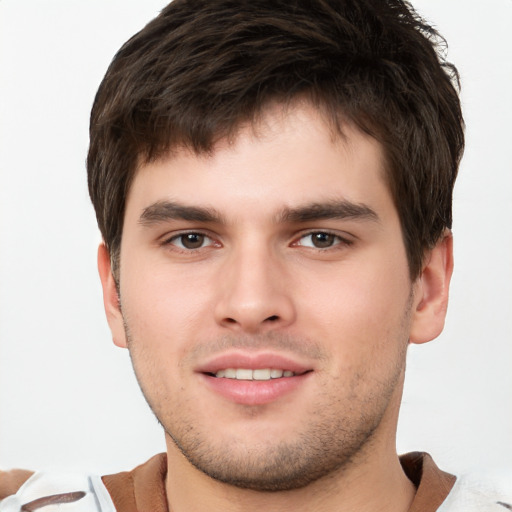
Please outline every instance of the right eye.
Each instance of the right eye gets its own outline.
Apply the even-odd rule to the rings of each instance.
[[[183,250],[195,250],[214,245],[215,242],[209,237],[203,233],[191,232],[183,233],[176,235],[169,239],[166,243],[177,247]]]

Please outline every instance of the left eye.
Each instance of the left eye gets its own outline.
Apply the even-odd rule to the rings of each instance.
[[[302,236],[297,244],[304,247],[309,247],[318,249],[322,249],[329,248],[333,246],[338,245],[342,241],[340,237],[330,233],[326,232],[315,232]]]
[[[191,250],[213,245],[213,240],[209,237],[201,233],[183,233],[172,238],[167,242],[182,249]]]

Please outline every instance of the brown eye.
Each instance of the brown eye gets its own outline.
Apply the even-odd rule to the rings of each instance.
[[[303,247],[315,249],[324,249],[326,250],[340,246],[339,248],[352,245],[352,241],[339,235],[324,231],[314,231],[305,234],[298,239],[293,245]]]
[[[316,233],[311,233],[304,237],[302,241],[301,240],[301,245],[306,246],[322,249],[331,247],[336,244],[338,237],[332,234],[325,232],[314,232]]]
[[[191,232],[192,233],[184,233],[176,236],[171,239],[168,243],[176,246],[181,249],[185,249],[190,250],[199,249],[206,246],[212,245],[213,241],[207,236],[203,234]]]
[[[201,248],[203,244],[205,239],[204,235],[197,233],[189,233],[187,234],[181,235],[180,239],[183,246],[188,249],[196,249]]]
[[[335,242],[336,237],[334,235],[327,233],[314,233],[312,236],[312,241],[314,246],[318,248],[322,248],[331,247]]]

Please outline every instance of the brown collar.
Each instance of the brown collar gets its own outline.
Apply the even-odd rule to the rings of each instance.
[[[420,452],[411,452],[400,457],[400,461],[407,476],[417,488],[416,494],[408,512],[432,512],[436,511],[446,498],[454,485],[456,477],[440,470],[434,462],[429,454]]]
[[[125,472],[102,477],[103,482],[107,488],[118,512],[168,512],[168,508],[165,487],[165,481],[167,470],[167,457],[164,452],[153,457],[148,461],[129,472]]]

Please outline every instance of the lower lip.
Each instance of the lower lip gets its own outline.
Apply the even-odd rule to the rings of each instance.
[[[293,392],[307,380],[311,374],[310,372],[304,374],[283,378],[273,379],[266,381],[254,381],[223,378],[217,378],[210,375],[201,374],[208,387],[225,398],[235,403],[243,405],[261,405],[273,402]]]

